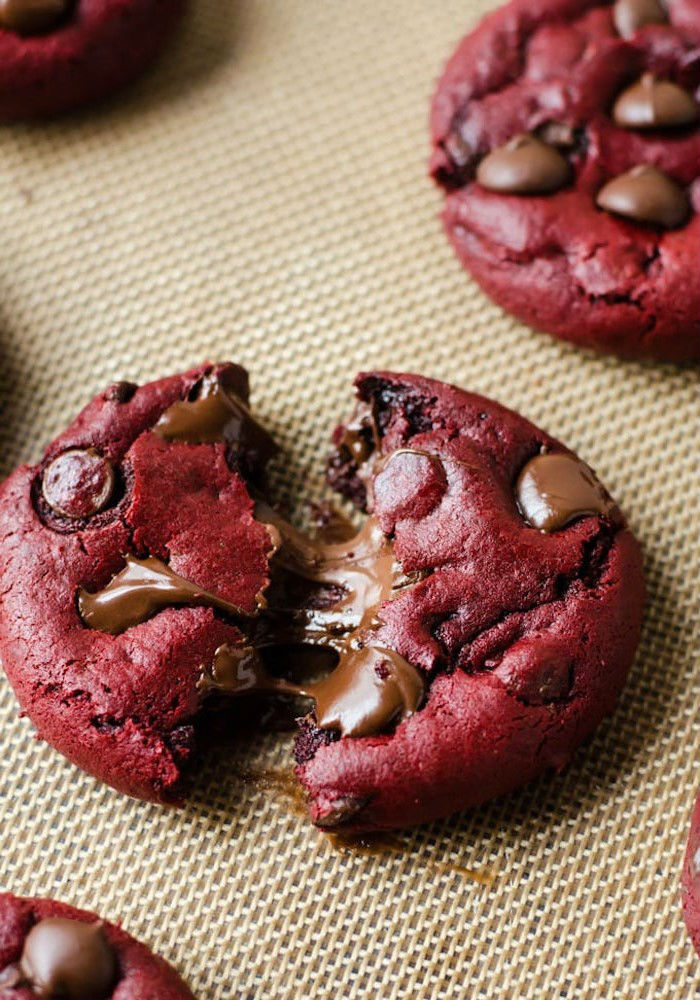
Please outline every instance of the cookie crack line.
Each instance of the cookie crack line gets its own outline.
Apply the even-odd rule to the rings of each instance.
[[[298,531],[266,502],[262,473],[275,445],[250,412],[246,377],[236,366],[212,365],[132,391],[101,394],[48,450],[38,468],[17,470],[0,489],[0,535],[15,534],[0,554],[0,655],[24,708],[47,739],[82,766],[128,793],[169,804],[181,801],[199,737],[259,713],[255,694],[278,716],[303,707],[294,751],[314,822],[323,826],[341,805],[326,808],[323,788],[308,777],[337,759],[338,775],[352,760],[377,762],[398,753],[403,764],[385,765],[400,785],[409,760],[436,752],[422,745],[432,731],[449,741],[453,714],[473,711],[464,698],[462,675],[492,673],[499,682],[474,685],[477,701],[487,693],[512,717],[507,727],[494,730],[494,753],[511,746],[512,728],[536,728],[540,706],[561,717],[563,738],[575,742],[591,727],[599,699],[592,664],[611,617],[619,616],[619,557],[632,544],[618,509],[590,469],[546,434],[493,402],[417,376],[371,373],[358,379],[358,410],[335,434],[330,483],[367,512],[359,532],[338,518],[313,534]],[[378,823],[384,795],[374,783],[365,795],[360,772],[347,794],[343,823]],[[633,594],[629,629],[609,639],[618,674],[626,669],[638,605]],[[445,792],[424,789],[425,809],[440,810]],[[581,648],[571,651],[576,629],[581,630]],[[402,821],[410,822],[416,808],[408,803]],[[599,604],[601,622],[587,620]],[[442,704],[452,689],[458,702]]]

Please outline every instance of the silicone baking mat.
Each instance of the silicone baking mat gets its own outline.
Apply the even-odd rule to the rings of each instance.
[[[699,705],[698,383],[694,371],[592,356],[533,332],[491,304],[458,266],[436,220],[441,199],[426,177],[428,103],[436,77],[455,42],[491,5],[473,0],[194,0],[185,25],[158,68],[118,102],[52,125],[5,128],[0,133],[0,363],[2,472],[39,455],[42,447],[93,394],[114,378],[149,379],[210,358],[232,358],[250,367],[255,405],[286,449],[275,482],[282,501],[321,496],[326,435],[350,405],[355,370],[377,365],[423,372],[491,395],[529,416],[579,451],[621,501],[645,546],[650,596],[641,650],[618,710],[562,776],[546,778],[490,806],[402,835],[406,850],[370,856],[337,851],[297,813],[280,777],[290,760],[288,736],[254,737],[209,755],[190,806],[178,813],[121,798],[34,741],[4,679],[0,683],[0,860],[3,886],[17,892],[53,895],[116,919],[175,963],[201,1000],[292,998],[684,998],[697,994],[700,974],[681,920],[678,879],[691,803],[698,783]],[[276,773],[267,781],[250,780],[266,767]]]

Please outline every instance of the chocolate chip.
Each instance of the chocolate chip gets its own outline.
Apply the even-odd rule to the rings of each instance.
[[[544,532],[551,532],[562,528],[579,517],[596,514],[611,517],[616,511],[615,505],[590,468],[574,456],[565,454],[540,454],[529,461],[522,470],[516,484],[516,496],[519,508],[530,525]]]
[[[625,38],[632,36],[639,28],[649,24],[662,24],[668,21],[667,13],[659,0],[617,0],[613,9],[613,20],[618,33]]]
[[[690,203],[686,192],[664,173],[651,165],[637,165],[629,171],[614,178],[601,188],[596,199],[596,204],[605,210],[637,222],[654,224],[667,229],[676,228],[684,224],[690,213]]]
[[[121,404],[127,403],[134,395],[138,388],[137,384],[127,381],[119,381],[109,386],[104,394],[104,398],[108,401],[115,402]]]
[[[51,462],[44,472],[42,483],[42,492],[45,500],[56,513],[71,518],[88,518],[102,510],[107,506],[115,487],[115,475],[111,463],[94,449],[71,449],[61,454]]]
[[[37,922],[26,937],[19,968],[23,980],[29,984],[36,995],[43,998],[60,998],[64,1000],[104,1000],[112,991],[117,975],[117,964],[114,952],[105,937],[101,924],[62,918],[48,918]]]
[[[557,150],[530,134],[522,134],[513,138],[503,146],[496,148],[481,161],[477,169],[477,180],[484,187],[493,191],[512,194],[541,194],[553,192],[564,186],[569,181],[571,170],[568,162]]]
[[[576,131],[573,126],[562,122],[554,121],[547,121],[537,128],[536,133],[537,137],[547,145],[569,149],[573,148],[576,144]]]
[[[0,27],[13,32],[23,35],[41,34],[54,28],[68,12],[72,4],[72,0],[0,0]]]
[[[644,129],[687,126],[700,119],[700,107],[691,94],[673,82],[665,80],[657,80],[651,73],[646,73],[634,84],[621,93],[612,109],[615,123],[625,128]]]

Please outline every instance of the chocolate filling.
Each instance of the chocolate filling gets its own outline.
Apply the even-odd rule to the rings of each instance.
[[[83,588],[78,595],[78,609],[86,626],[117,635],[170,606],[207,606],[234,622],[244,637],[240,645],[221,644],[210,663],[204,663],[198,686],[201,696],[235,697],[254,694],[310,699],[314,704],[314,726],[332,738],[373,736],[416,713],[425,697],[426,680],[419,670],[379,640],[381,606],[400,590],[415,583],[421,574],[406,576],[395,560],[392,544],[372,515],[352,538],[333,542],[311,537],[296,529],[261,499],[256,501],[255,518],[266,525],[271,541],[271,583],[253,616],[179,575],[158,558],[127,555],[125,567],[102,589],[92,594]],[[347,463],[348,476],[362,482],[363,493],[378,498],[384,490],[383,508],[391,501],[395,517],[423,515],[426,502],[430,509],[440,503],[447,488],[446,466],[439,455],[418,448],[400,447],[382,456],[382,432],[375,404],[364,402],[336,438],[341,463]],[[588,467],[570,454],[541,454],[527,462],[515,485],[515,501],[526,521],[541,531],[556,531],[587,513],[613,518],[618,509]],[[191,399],[175,403],[164,412],[153,430],[169,439],[199,443],[238,442],[248,421],[255,424],[246,407],[215,377],[205,377]],[[337,658],[337,666],[320,679],[298,681],[277,675],[270,667],[277,660],[287,664],[289,646],[312,653],[325,649]],[[423,487],[418,501],[410,488],[418,466]]]

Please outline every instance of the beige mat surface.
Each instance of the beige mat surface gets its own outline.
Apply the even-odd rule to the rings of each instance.
[[[567,770],[487,808],[405,834],[406,852],[374,857],[339,853],[301,819],[278,789],[240,781],[240,770],[287,767],[290,740],[272,735],[210,756],[191,805],[179,814],[121,798],[34,741],[3,678],[0,682],[0,865],[3,888],[57,896],[115,918],[177,964],[200,1000],[310,998],[664,998],[696,997],[700,975],[680,918],[678,880],[688,816],[698,779],[699,719],[698,382],[691,371],[597,357],[563,346],[507,317],[478,291],[456,263],[436,220],[440,199],[425,176],[427,106],[435,78],[456,39],[491,5],[480,0],[194,0],[188,22],[157,70],[115,104],[62,123],[0,130],[0,455],[2,473],[39,451],[92,394],[113,378],[147,379],[211,358],[233,358],[251,369],[254,401],[293,459],[280,465],[277,486],[283,500],[321,492],[322,455],[330,426],[349,409],[351,376],[359,368],[379,365],[420,371],[493,395],[561,437],[595,467],[623,505],[645,545],[650,595],[642,646],[618,712]],[[491,885],[471,880],[457,866],[494,872]]]

